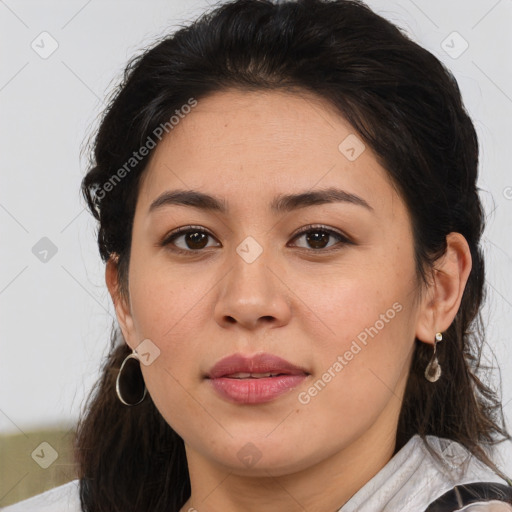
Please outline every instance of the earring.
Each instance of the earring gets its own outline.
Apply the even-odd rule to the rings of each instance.
[[[140,362],[138,354],[135,350],[125,358],[120,368],[116,381],[116,392],[119,399],[124,405],[133,406],[140,404],[144,399],[147,393],[147,391],[140,367]]]
[[[435,334],[434,351],[431,359],[425,371],[425,377],[428,381],[433,382],[438,381],[440,377],[442,372],[441,367],[438,360],[436,351],[437,343],[443,339],[442,333],[439,332]]]

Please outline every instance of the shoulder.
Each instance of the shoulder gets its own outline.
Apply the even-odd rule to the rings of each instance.
[[[79,480],[77,479],[20,502],[1,509],[1,512],[81,512],[79,493]]]
[[[430,470],[437,475],[439,480],[443,480],[452,486],[474,482],[493,482],[502,484],[507,483],[490,468],[472,454],[467,448],[455,441],[431,435],[427,435],[425,440],[426,444],[418,435],[411,439],[411,444],[414,444],[415,451],[427,460]],[[437,457],[432,456],[428,448],[432,449],[437,455]]]
[[[385,466],[356,493],[349,500],[338,512],[395,512],[401,510],[412,512],[424,512],[427,507],[456,486],[480,482],[488,482],[506,484],[504,480],[477,459],[463,446],[455,441],[434,436],[426,436],[425,442],[419,435],[415,435],[399,450]],[[465,512],[512,512],[512,510],[503,509],[503,503],[497,505],[495,501],[489,509],[489,503],[473,503],[471,508],[461,509]],[[478,506],[486,506],[487,508],[474,508]],[[433,456],[431,449],[438,457]]]
[[[512,507],[506,503],[495,498],[490,490],[494,488],[491,484],[501,484],[510,489],[505,481],[490,468],[470,453],[468,449],[455,441],[434,436],[426,436],[427,443],[438,455],[439,459],[432,457],[424,442],[416,436],[417,449],[422,452],[427,462],[428,476],[425,490],[429,500],[434,501],[457,486],[460,503],[469,503],[456,510],[467,512],[512,512]],[[477,501],[473,498],[487,495],[487,500]],[[495,493],[501,496],[503,493],[495,489]],[[474,502],[469,505],[470,497]]]

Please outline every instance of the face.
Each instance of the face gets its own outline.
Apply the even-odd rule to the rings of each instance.
[[[354,129],[323,100],[309,94],[227,91],[202,99],[156,147],[143,177],[134,219],[129,270],[129,300],[123,313],[118,315],[126,342],[134,349],[144,340],[150,352],[141,366],[148,391],[161,414],[186,443],[188,458],[199,458],[241,474],[285,474],[304,469],[343,452],[349,455],[351,448],[364,441],[365,446],[393,439],[420,316],[410,217],[402,201],[374,154],[356,138]],[[218,378],[208,378],[215,364],[233,354],[241,355],[252,374],[228,363],[221,365]],[[179,190],[200,192],[216,199],[204,202],[165,195]],[[258,366],[250,357],[266,354]],[[282,375],[260,377],[265,370]],[[288,362],[274,362],[272,355]]]

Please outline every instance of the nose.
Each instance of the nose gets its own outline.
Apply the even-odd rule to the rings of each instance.
[[[289,290],[285,283],[286,279],[282,270],[278,269],[277,262],[264,251],[253,261],[245,258],[234,250],[230,260],[231,268],[219,283],[219,293],[214,312],[215,319],[220,326],[231,328],[235,325],[250,330],[267,327],[279,327],[289,323],[291,316],[291,308]]]

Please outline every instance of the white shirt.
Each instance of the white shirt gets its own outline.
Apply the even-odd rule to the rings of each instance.
[[[507,484],[504,480],[473,456],[461,445],[456,442],[432,436],[426,437],[448,466],[444,469],[427,450],[419,436],[415,435],[383,468],[342,506],[338,512],[424,512],[428,505],[456,485],[481,481]],[[68,483],[13,505],[3,508],[1,512],[81,512],[79,497],[79,480],[74,480]],[[463,507],[459,512],[512,512],[512,506],[496,501],[476,503]]]
[[[447,466],[445,468],[428,451],[419,435],[415,435],[409,441],[384,467],[340,508],[338,512],[424,512],[429,504],[457,485],[481,481],[507,484],[504,480],[473,456],[461,445],[453,441],[433,436],[426,436],[429,443],[441,457]],[[512,512],[512,506],[498,502],[474,503],[459,510],[466,512]]]

